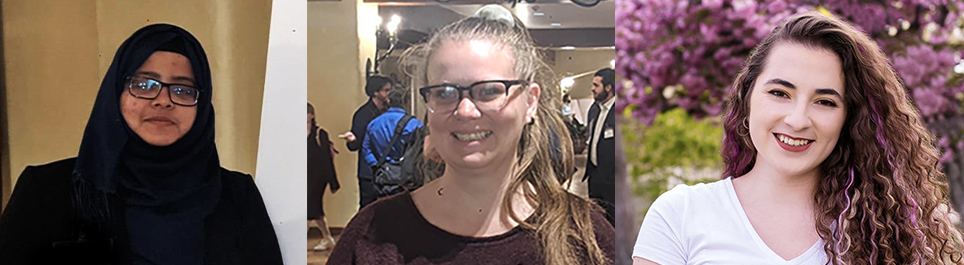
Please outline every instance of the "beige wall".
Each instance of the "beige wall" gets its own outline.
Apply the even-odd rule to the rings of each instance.
[[[75,156],[100,83],[119,45],[137,29],[152,23],[171,23],[185,28],[197,37],[205,48],[211,64],[215,94],[217,141],[222,167],[254,174],[255,170],[271,4],[270,0],[237,1],[227,0],[147,0],[143,1],[99,0],[73,1],[43,0],[3,0],[3,37],[7,116],[8,124],[4,131],[9,142],[2,153],[5,166],[3,170],[3,197],[6,202],[18,176],[26,165],[35,165]]]
[[[359,0],[345,0],[336,2],[308,2],[308,100],[316,106],[316,122],[328,132],[335,146],[341,153],[335,157],[335,165],[342,189],[338,193],[325,195],[325,212],[330,226],[343,228],[357,211],[358,205],[357,163],[358,153],[348,151],[344,140],[337,138],[337,135],[350,130],[352,115],[368,99],[364,92],[365,60],[373,56],[375,26],[370,18],[377,16],[377,6],[373,4],[364,4]]]
[[[593,74],[600,69],[607,67],[611,67],[610,63],[615,57],[614,49],[602,49],[594,50],[586,49],[584,50],[556,50],[555,55],[555,62],[552,67],[559,81],[564,77],[590,72],[586,75],[575,79],[575,83],[570,89],[570,95],[572,99],[585,98],[591,98],[591,89]]]

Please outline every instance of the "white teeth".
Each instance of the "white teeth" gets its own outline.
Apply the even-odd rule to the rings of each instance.
[[[479,132],[467,134],[452,133],[458,139],[462,141],[471,141],[480,140],[486,138],[492,134],[492,132],[490,131],[486,131],[482,132]]]
[[[802,146],[807,144],[811,141],[807,140],[798,140],[792,139],[784,135],[778,135],[778,139],[784,143],[785,143],[792,146]]]

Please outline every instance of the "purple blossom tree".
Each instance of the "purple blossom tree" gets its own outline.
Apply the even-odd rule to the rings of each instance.
[[[734,0],[616,0],[616,71],[627,81],[617,84],[617,110],[628,109],[632,117],[649,125],[658,114],[678,107],[697,118],[720,114],[730,84],[752,49],[782,20],[796,13],[816,10],[842,18],[870,35],[887,55],[908,89],[909,95],[918,106],[929,129],[939,137],[938,145],[944,151],[941,159],[951,187],[951,200],[958,212],[964,212],[964,104],[964,75],[954,72],[955,65],[962,64],[964,45],[959,38],[963,24],[964,0],[900,0],[878,1],[844,0],[839,1],[817,0],[771,0],[757,1]],[[630,220],[617,221],[617,231],[633,231],[638,224]],[[633,244],[635,234],[616,239],[618,244]]]

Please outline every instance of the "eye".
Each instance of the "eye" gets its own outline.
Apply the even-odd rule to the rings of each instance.
[[[779,90],[771,90],[767,92],[767,93],[777,97],[785,98],[789,98],[789,96],[786,92]]]
[[[131,82],[133,83],[133,87],[139,90],[148,90],[155,89],[158,84],[157,82],[149,79],[135,79]]]
[[[193,96],[197,94],[195,89],[187,87],[177,87],[177,86],[171,88],[173,93],[180,96]]]
[[[839,106],[833,101],[831,100],[821,99],[823,100],[818,100],[816,103],[820,105],[831,107],[835,107]]]
[[[505,95],[506,93],[506,89],[505,85],[501,83],[494,83],[488,83],[480,84],[472,88],[473,90],[473,95],[475,98],[475,100],[479,100],[484,101],[492,100]]]
[[[432,89],[430,93],[430,97],[440,100],[448,100],[453,99],[458,97],[458,89],[452,86],[443,86]]]

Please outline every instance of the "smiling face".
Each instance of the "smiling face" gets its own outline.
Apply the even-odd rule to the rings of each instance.
[[[481,111],[468,97],[467,91],[454,112],[436,112],[428,115],[428,125],[432,135],[430,139],[431,143],[448,166],[463,168],[479,168],[491,165],[506,163],[514,158],[524,125],[536,114],[539,89],[538,84],[530,84],[525,87],[518,85],[510,87],[505,105],[502,109]],[[446,83],[467,86],[479,81],[492,80],[517,80],[509,51],[502,46],[486,40],[469,40],[467,41],[444,41],[431,56],[427,68],[427,74],[429,85]]]
[[[154,100],[137,98],[130,94],[128,84],[126,81],[120,99],[120,106],[123,117],[130,128],[142,139],[149,144],[156,146],[169,146],[185,135],[191,128],[194,122],[197,110],[196,106],[187,107],[173,104],[171,100],[168,87],[164,87],[158,96]],[[157,80],[165,83],[195,86],[194,75],[189,60],[181,54],[163,51],[153,53],[133,75]]]
[[[772,49],[767,59],[765,67],[754,83],[750,97],[749,130],[752,143],[757,151],[756,166],[769,167],[784,175],[795,175],[814,174],[820,165],[829,155],[835,147],[846,117],[844,102],[845,90],[844,78],[839,57],[824,48],[813,48],[793,43],[778,43]]]

